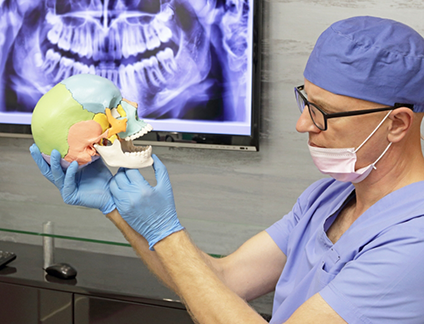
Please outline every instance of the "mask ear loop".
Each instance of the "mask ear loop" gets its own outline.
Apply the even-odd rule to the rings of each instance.
[[[392,143],[391,141],[384,151],[380,156],[372,165],[373,169],[375,170],[377,169],[375,165],[384,155],[390,147],[392,144]]]
[[[383,119],[378,125],[375,129],[364,141],[354,152],[355,153],[364,145],[379,128],[388,117],[393,110],[391,110]]]

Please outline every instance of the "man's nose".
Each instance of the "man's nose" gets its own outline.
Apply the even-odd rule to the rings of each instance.
[[[321,131],[320,130],[314,123],[309,113],[308,107],[305,106],[305,107],[298,120],[296,126],[296,130],[301,133],[309,132],[313,132],[317,133]]]

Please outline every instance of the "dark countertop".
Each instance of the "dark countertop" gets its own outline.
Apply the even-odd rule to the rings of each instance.
[[[43,250],[42,246],[10,242],[0,242],[0,250],[13,252],[17,255],[16,259],[0,269],[0,282],[24,285],[34,287],[68,292],[136,302],[167,307],[185,309],[184,305],[179,301],[179,297],[159,281],[138,258],[127,257],[83,251],[55,248],[55,263],[64,262],[73,266],[78,273],[75,279],[61,279],[48,275],[43,269]]]

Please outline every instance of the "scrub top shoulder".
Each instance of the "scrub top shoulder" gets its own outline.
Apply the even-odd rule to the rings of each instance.
[[[310,186],[298,199],[291,212],[266,230],[287,257],[287,261],[275,291],[272,323],[281,323],[288,319],[293,312],[309,298],[318,292],[335,311],[349,323],[421,323],[424,316],[424,277],[421,272],[424,267],[424,182],[417,182],[390,193],[372,206],[356,220],[334,245],[325,233],[346,202],[354,196],[354,186],[350,183],[339,182],[333,179],[323,179]]]

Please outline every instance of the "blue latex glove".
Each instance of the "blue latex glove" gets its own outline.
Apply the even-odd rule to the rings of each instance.
[[[113,199],[109,190],[109,185],[112,175],[108,168],[104,165],[103,161],[100,159],[78,170],[78,163],[75,161],[70,164],[65,173],[60,165],[61,155],[57,150],[53,150],[50,157],[50,166],[43,158],[39,149],[35,143],[30,148],[31,155],[38,166],[42,174],[59,189],[64,202],[68,204],[100,209],[103,214],[109,213],[116,208]]]
[[[173,233],[184,229],[177,217],[172,189],[166,168],[156,155],[152,155],[154,162],[153,166],[157,182],[156,186],[152,187],[136,169],[120,169],[110,183],[110,188],[117,208],[122,217],[132,228],[143,236],[148,241],[150,250],[154,250],[154,245],[161,240]]]

